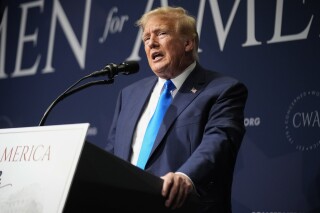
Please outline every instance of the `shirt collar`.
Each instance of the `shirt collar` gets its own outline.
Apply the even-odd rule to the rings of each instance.
[[[176,88],[175,92],[176,91],[178,91],[186,79],[189,75],[194,69],[196,65],[196,61],[195,61],[187,67],[181,74],[170,80],[174,83],[174,84]],[[158,83],[161,85],[163,85],[166,80],[167,79],[158,78]]]

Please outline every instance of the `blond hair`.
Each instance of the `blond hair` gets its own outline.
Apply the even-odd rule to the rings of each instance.
[[[143,31],[145,29],[144,28],[149,19],[150,18],[154,16],[159,16],[164,17],[171,20],[175,22],[175,30],[182,35],[195,40],[195,47],[193,51],[193,56],[194,54],[195,59],[198,59],[198,49],[199,39],[196,27],[196,20],[193,16],[189,15],[187,11],[181,7],[174,7],[167,6],[163,7],[159,7],[144,14],[136,23],[137,26],[142,28]]]

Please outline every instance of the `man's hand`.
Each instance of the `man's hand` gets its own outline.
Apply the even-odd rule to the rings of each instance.
[[[162,189],[162,196],[166,198],[165,206],[169,208],[174,209],[181,207],[184,203],[189,193],[191,193],[193,189],[193,185],[190,179],[186,176],[182,174],[169,172],[166,175],[161,177],[164,181]]]

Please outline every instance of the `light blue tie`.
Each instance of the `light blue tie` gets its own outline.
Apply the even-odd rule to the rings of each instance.
[[[164,85],[163,91],[162,92],[160,96],[154,113],[150,121],[146,130],[142,144],[142,145],[137,163],[137,166],[141,168],[142,169],[144,169],[147,161],[149,157],[151,151],[158,132],[160,126],[164,116],[172,100],[171,91],[175,89],[175,85],[173,84],[171,80],[167,80]]]

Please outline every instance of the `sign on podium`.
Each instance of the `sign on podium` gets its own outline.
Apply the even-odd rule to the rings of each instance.
[[[81,152],[84,144],[86,135],[89,125],[87,122],[80,124],[74,124],[50,126],[0,129],[0,213],[11,213],[16,212],[22,213],[27,212],[38,213],[42,212],[49,213],[58,213],[62,212],[64,207]]]

